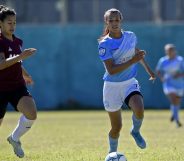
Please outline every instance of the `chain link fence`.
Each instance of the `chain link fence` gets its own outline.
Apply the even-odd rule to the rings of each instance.
[[[106,10],[113,7],[117,8],[122,11],[124,18],[127,22],[153,22],[160,23],[168,21],[180,21],[180,22],[184,20],[184,0],[38,0],[1,0],[1,4],[9,6],[15,9],[17,13],[17,22],[38,24],[42,23],[45,24],[60,23],[64,24],[73,23],[99,23],[103,21],[103,15]]]

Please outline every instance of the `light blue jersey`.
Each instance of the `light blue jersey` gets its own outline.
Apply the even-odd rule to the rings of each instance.
[[[164,80],[163,85],[168,87],[172,87],[178,89],[183,89],[184,87],[184,79],[182,77],[176,78],[174,78],[174,74],[175,75],[178,73],[184,73],[184,62],[183,57],[179,56],[177,56],[173,59],[169,59],[169,57],[167,56],[161,57],[157,65],[156,70],[160,72],[163,77]]]
[[[115,64],[119,64],[124,63],[131,59],[135,54],[135,48],[137,43],[137,39],[134,33],[129,31],[125,31],[123,32],[122,33],[122,37],[118,39],[115,39],[108,36],[110,35],[105,36],[99,43],[99,55],[101,60],[104,61],[112,58]],[[106,68],[106,71],[103,78],[105,80],[103,81],[116,82],[120,82],[128,80],[136,76],[137,73],[136,66],[135,64],[128,68],[116,74],[110,75]]]

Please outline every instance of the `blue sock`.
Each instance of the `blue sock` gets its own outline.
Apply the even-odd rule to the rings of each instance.
[[[173,116],[175,120],[174,114],[175,112],[174,113],[175,106],[172,104],[171,103],[170,108],[172,116],[172,118]]]
[[[179,106],[177,106],[175,105],[173,110],[174,112],[174,116],[173,114],[175,121],[179,121],[179,115],[178,114],[179,110]]]
[[[117,150],[118,144],[118,138],[116,139],[112,138],[109,134],[109,144],[110,148],[109,153],[114,152],[118,151]]]
[[[132,118],[133,122],[132,131],[132,132],[136,133],[139,132],[140,129],[142,124],[143,119],[137,119],[135,115],[133,113]]]

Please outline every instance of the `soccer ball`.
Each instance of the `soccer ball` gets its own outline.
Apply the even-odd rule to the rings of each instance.
[[[105,161],[127,161],[126,156],[125,158],[124,154],[117,152],[113,152],[111,153],[110,153],[106,156]]]

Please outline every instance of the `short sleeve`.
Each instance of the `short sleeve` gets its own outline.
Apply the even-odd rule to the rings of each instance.
[[[162,69],[162,60],[161,58],[158,62],[156,67],[156,71],[161,71]]]
[[[181,65],[181,69],[183,73],[184,71],[184,59],[182,59]]]
[[[108,59],[112,59],[112,55],[109,49],[109,47],[108,49],[104,43],[100,43],[102,44],[99,44],[98,48],[99,54],[100,59],[103,61]]]
[[[21,52],[22,52],[23,41],[19,38],[16,37],[16,44],[19,45]]]
[[[0,53],[5,52],[5,49],[4,44],[2,40],[0,40]]]
[[[137,41],[137,37],[135,33],[133,33],[135,45],[136,46],[138,42]]]
[[[22,53],[23,49],[22,51],[23,46],[23,42],[24,41],[20,40],[20,49]]]
[[[19,43],[21,47],[23,46],[23,42],[20,38],[19,40]]]

